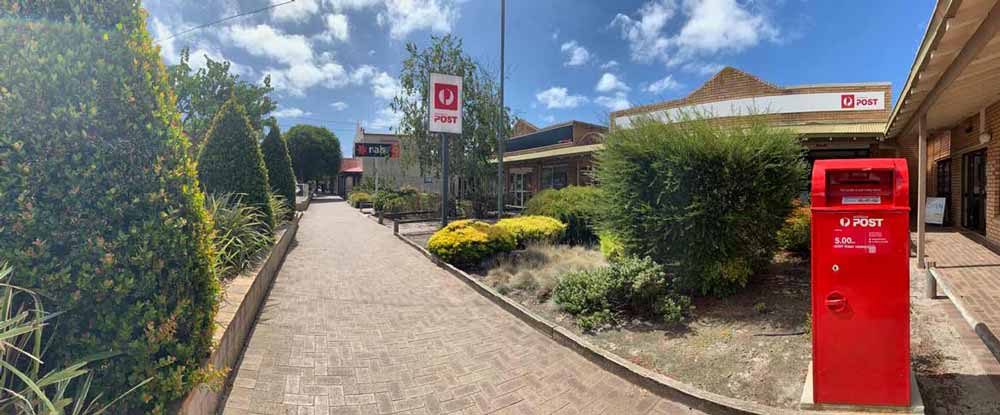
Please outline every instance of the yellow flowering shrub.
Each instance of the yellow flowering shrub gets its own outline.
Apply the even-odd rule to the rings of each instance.
[[[539,242],[554,243],[560,240],[563,236],[568,226],[557,219],[551,217],[538,215],[530,215],[504,219],[497,222],[496,227],[502,228],[512,233],[518,243],[523,244],[530,242]]]
[[[428,250],[437,257],[449,263],[460,266],[473,265],[494,254],[513,250],[516,245],[515,237],[506,229],[483,222],[472,220],[460,220],[451,223],[434,234],[428,242]]]

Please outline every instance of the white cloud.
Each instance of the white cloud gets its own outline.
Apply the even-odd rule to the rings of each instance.
[[[600,96],[595,99],[596,103],[605,107],[611,111],[616,111],[626,109],[632,106],[624,92],[618,92],[613,96]]]
[[[223,36],[231,41],[235,45],[245,50],[252,55],[270,58],[289,64],[299,64],[313,60],[314,56],[311,45],[306,37],[299,35],[287,34],[268,25],[262,24],[255,26],[233,26],[227,29]]]
[[[383,0],[325,0],[325,3],[331,8],[338,11],[347,10],[358,10],[374,6],[380,3]]]
[[[679,82],[673,79],[673,75],[667,75],[667,76],[652,83],[648,85],[645,89],[646,91],[651,93],[658,94],[668,90],[676,89],[680,86]]]
[[[321,84],[331,88],[343,86],[349,83],[350,79],[346,70],[339,63],[331,62],[319,64],[310,61],[291,65],[284,69],[269,69],[265,72],[271,75],[272,84],[275,88],[296,96],[302,96],[307,89]]]
[[[540,119],[543,121],[547,124],[553,124],[555,121],[555,117],[552,115],[547,115],[545,116],[544,116]]]
[[[329,14],[324,17],[325,30],[320,35],[316,36],[321,40],[328,42],[333,42],[334,40],[338,40],[342,42],[347,41],[349,37],[349,24],[347,16],[343,14]]]
[[[392,110],[389,106],[381,109],[377,113],[376,118],[367,123],[369,128],[384,130],[393,130],[397,129],[401,121],[403,114]]]
[[[429,30],[436,33],[449,33],[460,15],[455,1],[451,0],[384,0],[386,9],[378,13],[377,21],[380,26],[388,26],[393,39],[402,39],[412,32],[419,30]]]
[[[680,31],[677,40],[681,53],[700,53],[711,54],[724,50],[738,51],[755,46],[762,40],[777,41],[779,33],[766,16],[754,14],[735,0],[687,0],[684,7],[690,18]]]
[[[536,94],[537,101],[542,104],[548,109],[553,109],[574,108],[589,101],[586,97],[579,95],[573,95],[569,94],[567,89],[563,87],[552,87]]]
[[[283,21],[300,22],[305,20],[319,11],[319,5],[317,0],[296,0],[294,2],[271,9],[271,14],[275,21]],[[288,0],[271,0],[272,5],[285,2]]]
[[[607,70],[615,68],[619,66],[619,63],[615,60],[611,60],[607,62],[603,64],[602,64],[600,68],[604,70]]]
[[[611,26],[621,28],[621,37],[628,42],[632,59],[637,62],[661,61],[671,66],[693,62],[722,53],[735,53],[755,46],[764,41],[779,42],[780,32],[766,13],[750,8],[753,3],[734,0],[649,0],[634,14],[635,18],[620,13],[611,21]],[[683,20],[678,24],[667,25],[679,14]],[[667,33],[668,26],[681,28],[675,33]]]
[[[610,73],[604,73],[595,87],[595,90],[599,92],[610,92],[618,90],[627,92],[631,90],[626,83],[622,81],[616,76]]]
[[[673,18],[677,11],[677,5],[675,0],[653,0],[643,5],[637,12],[639,19],[635,20],[624,14],[617,14],[610,26],[620,26],[623,38],[628,41],[631,53],[632,59],[639,62],[650,62],[665,54],[670,42],[663,31],[669,21]]]
[[[591,56],[588,50],[582,46],[580,46],[575,40],[573,41],[566,42],[561,45],[561,51],[568,55],[568,60],[563,64],[567,66],[579,66],[585,64],[590,60]]]
[[[299,108],[291,107],[289,108],[285,108],[279,109],[271,113],[274,116],[280,118],[293,118],[312,114],[303,110]]]
[[[371,79],[372,89],[375,96],[386,100],[390,100],[396,97],[401,92],[402,88],[400,82],[385,72],[380,72]]]
[[[698,62],[690,62],[683,65],[682,68],[683,70],[705,76],[714,74],[722,70],[725,66],[721,64],[714,63]]]
[[[206,37],[202,37],[193,43],[185,46],[189,47],[190,59],[189,64],[194,71],[206,67],[206,57],[218,62],[226,61],[230,63],[230,70],[234,73],[244,77],[251,77],[254,73],[254,68],[234,62],[226,57],[217,46]],[[182,46],[178,45],[177,38],[157,41],[161,49],[160,53],[166,65],[175,65],[180,63]],[[191,26],[181,21],[176,24],[168,24],[156,17],[152,17],[150,28],[152,36],[156,39],[165,39],[182,27]]]
[[[342,111],[348,108],[348,104],[342,101],[338,101],[331,104],[330,105],[334,110],[338,111]]]

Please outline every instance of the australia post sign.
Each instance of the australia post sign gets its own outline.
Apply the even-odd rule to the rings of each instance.
[[[458,76],[430,73],[430,89],[429,132],[461,134],[462,130],[462,104],[461,100],[462,94],[462,78]]]

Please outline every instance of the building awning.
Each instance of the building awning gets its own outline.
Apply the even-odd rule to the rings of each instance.
[[[996,0],[938,0],[905,85],[887,124],[886,137],[895,137],[916,130],[917,117],[926,113],[928,130],[947,128],[957,124],[1000,98],[1000,40],[996,37],[1000,24],[1000,3]]]
[[[868,122],[866,123],[849,123],[827,124],[814,124],[794,125],[786,127],[798,134],[804,136],[867,135],[882,135],[885,128],[885,123],[881,122]]]
[[[346,158],[341,161],[340,173],[363,173],[363,167],[361,159],[351,158]]]
[[[591,153],[603,148],[603,144],[591,144],[593,145],[571,146],[563,147],[546,150],[528,152],[519,154],[504,155],[504,162],[511,162],[532,160],[553,157],[570,156]],[[495,158],[492,162],[496,162]]]

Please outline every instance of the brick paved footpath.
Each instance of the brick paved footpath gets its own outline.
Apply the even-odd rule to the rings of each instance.
[[[602,413],[615,414],[648,413],[683,414],[700,412],[650,393],[610,373],[535,331],[426,259],[373,221],[366,219],[337,198],[314,201],[301,222],[296,241],[280,271],[247,348],[223,412],[227,414],[361,414]]]
[[[980,330],[986,329],[995,337],[1000,337],[1000,256],[981,244],[958,232],[950,231],[926,232],[926,249],[927,261],[936,263],[935,268],[970,314],[984,325]],[[993,358],[1000,360],[1000,353]],[[915,242],[916,233],[911,235]],[[945,295],[940,289],[938,295]]]

